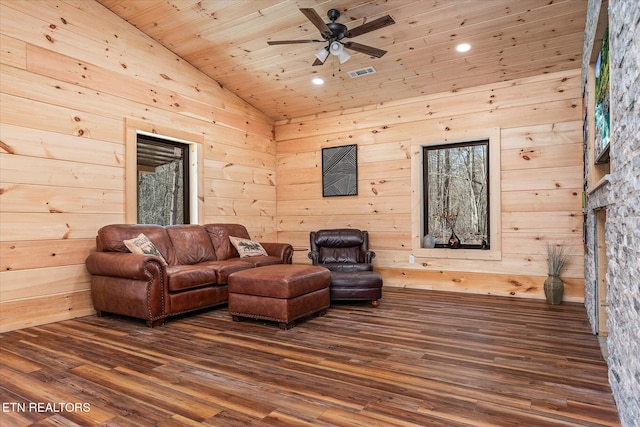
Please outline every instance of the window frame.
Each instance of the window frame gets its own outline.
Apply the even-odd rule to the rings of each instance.
[[[487,128],[460,131],[449,131],[419,138],[416,144],[412,145],[412,209],[412,223],[411,244],[412,254],[417,257],[432,258],[457,259],[502,260],[501,233],[501,223],[500,146],[500,128]],[[423,223],[425,204],[425,195],[423,171],[423,148],[430,146],[442,146],[483,140],[488,140],[489,162],[489,187],[488,191],[489,199],[489,234],[490,248],[485,250],[460,248],[456,249],[444,248],[422,248],[422,239],[424,227]]]
[[[189,145],[189,224],[200,224],[204,217],[204,136],[148,122],[126,118],[125,123],[125,223],[134,224],[138,222],[138,202],[137,191],[138,187],[137,170],[137,146],[138,134],[144,134],[174,141]]]
[[[461,242],[460,248],[464,249],[483,250],[490,249],[491,243],[491,223],[490,218],[491,206],[490,202],[491,190],[489,183],[489,177],[491,176],[490,153],[489,140],[485,138],[480,140],[457,142],[448,143],[436,145],[426,145],[422,146],[422,164],[423,168],[422,173],[422,184],[426,182],[429,171],[429,165],[427,161],[428,151],[441,150],[478,146],[486,147],[487,197],[487,232],[486,236],[488,247],[484,248],[479,244],[468,244]],[[429,215],[424,214],[429,210],[429,187],[423,184],[423,204],[422,227],[422,235],[427,234],[429,222],[428,223]],[[437,249],[447,249],[446,244],[439,244],[434,247]]]
[[[158,147],[173,147],[179,149],[182,154],[180,160],[183,175],[181,181],[182,189],[182,193],[181,197],[183,206],[182,213],[183,220],[182,224],[189,224],[191,219],[190,210],[191,210],[190,197],[191,199],[190,180],[191,168],[189,167],[191,154],[190,144],[182,141],[179,141],[174,138],[169,138],[157,135],[150,135],[145,132],[137,132],[137,150],[141,143]],[[137,207],[137,220],[140,224],[140,206]],[[138,203],[140,200],[140,185],[138,184],[137,192]],[[138,167],[140,167],[140,159],[137,154]],[[138,183],[140,180],[140,170],[138,170]]]

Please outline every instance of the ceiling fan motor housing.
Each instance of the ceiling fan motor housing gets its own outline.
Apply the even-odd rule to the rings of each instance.
[[[336,9],[329,9],[327,13],[328,18],[333,22],[334,22],[340,17],[341,13]]]
[[[346,26],[344,24],[336,23],[332,22],[327,24],[332,33],[332,34],[327,37],[328,40],[340,40],[347,36],[348,31]]]
[[[348,37],[348,30],[346,25],[339,23],[334,22],[341,16],[340,12],[336,9],[331,9],[326,13],[331,22],[326,24],[331,31],[333,33],[325,38],[329,41],[334,41],[343,39],[344,37]]]

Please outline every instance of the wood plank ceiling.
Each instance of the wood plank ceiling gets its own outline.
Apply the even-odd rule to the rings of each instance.
[[[314,0],[97,0],[127,21],[275,120],[284,120],[402,100],[413,97],[443,92],[580,67],[587,2],[580,0]],[[327,43],[310,43],[268,46],[267,41],[321,39],[319,31],[298,8],[313,8],[328,23],[327,11],[333,7],[342,13],[338,21],[350,29],[388,14],[397,22],[393,25],[355,37],[351,41],[386,50],[387,54],[379,58],[352,51],[350,59],[341,66],[332,54],[322,66],[313,66],[315,53]],[[346,72],[373,66],[377,73],[352,79]],[[473,47],[468,53],[458,53],[455,48],[459,43],[468,43]],[[326,82],[321,87],[311,84],[312,77],[322,77]]]

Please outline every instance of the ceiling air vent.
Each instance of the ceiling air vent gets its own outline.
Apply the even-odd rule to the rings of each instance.
[[[351,78],[356,78],[364,76],[370,74],[376,73],[376,70],[372,67],[368,67],[360,69],[357,70],[349,71],[348,74]]]

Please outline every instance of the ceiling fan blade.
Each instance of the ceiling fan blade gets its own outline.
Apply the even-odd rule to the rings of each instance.
[[[267,41],[268,45],[273,45],[292,44],[301,44],[308,43],[323,42],[327,42],[324,40],[285,40],[281,41]]]
[[[324,63],[324,61],[322,61],[318,58],[316,58],[312,65],[312,66],[316,66],[323,65]]]
[[[330,36],[332,33],[331,29],[329,28],[320,16],[314,9],[310,8],[300,8],[300,11],[318,28],[323,35]]]
[[[360,35],[376,30],[395,23],[394,19],[389,15],[385,16],[363,24],[348,31],[346,36],[351,38]]]
[[[344,42],[344,47],[352,50],[372,56],[379,58],[388,52],[387,51],[369,46],[353,42]]]

